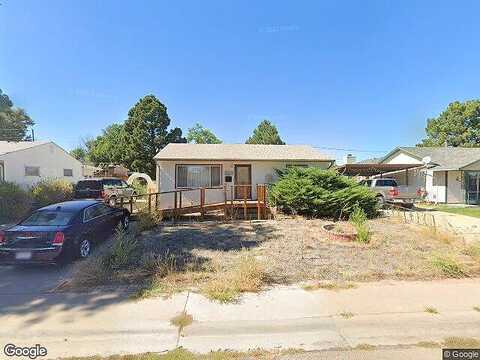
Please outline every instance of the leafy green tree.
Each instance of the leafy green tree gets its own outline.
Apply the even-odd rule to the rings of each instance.
[[[470,100],[465,102],[454,102],[449,104],[447,108],[438,117],[427,120],[426,132],[426,136],[418,146],[452,146],[454,147],[463,146],[467,147],[480,146],[480,100]]]
[[[70,155],[71,155],[75,158],[83,163],[85,163],[87,158],[87,151],[85,148],[81,147],[76,147],[70,151]]]
[[[281,139],[277,129],[274,124],[267,120],[263,120],[252,133],[254,134],[247,139],[246,144],[270,144],[283,145],[285,144]]]
[[[14,105],[10,98],[0,89],[0,140],[7,141],[14,141],[31,140],[31,137],[27,133],[29,127],[33,126],[34,122],[23,109],[14,106]]]
[[[223,142],[218,138],[216,136],[212,131],[204,127],[200,123],[196,123],[193,127],[188,129],[187,137],[186,138],[189,143],[204,144],[219,144]]]
[[[113,164],[126,165],[126,148],[127,137],[124,129],[124,125],[118,124],[112,124],[103,130],[103,134],[92,140],[87,140],[85,143],[87,150],[86,158],[96,165],[107,164]]]
[[[139,100],[128,112],[128,118],[125,123],[124,128],[126,135],[126,165],[130,170],[148,173],[151,177],[155,177],[155,165],[153,159],[157,152],[159,151],[169,143],[185,143],[186,139],[182,137],[182,131],[179,127],[168,130],[171,121],[168,115],[166,106],[159,101],[154,95],[147,95]]]

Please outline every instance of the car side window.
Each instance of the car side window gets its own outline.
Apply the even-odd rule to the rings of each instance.
[[[377,180],[376,182],[376,186],[381,187],[396,187],[397,185],[396,181],[391,179],[386,179],[388,180]]]
[[[126,182],[122,180],[122,187],[126,188],[130,186],[126,183]]]
[[[106,205],[102,204],[98,205],[99,209],[99,213],[103,215],[111,213],[113,210],[112,208]]]
[[[112,179],[105,179],[104,181],[103,179],[104,187],[109,188],[113,187],[115,184],[114,185],[114,180]]]
[[[118,187],[122,187],[123,185],[122,181],[120,180],[114,179],[113,181],[112,179],[113,185],[113,186]]]
[[[95,205],[91,206],[84,210],[84,222],[87,222],[99,216],[105,215],[104,214],[102,211],[101,206],[105,206],[102,204],[98,204],[100,205]]]

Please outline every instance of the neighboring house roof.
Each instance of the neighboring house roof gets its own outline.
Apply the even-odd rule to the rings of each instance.
[[[3,155],[14,152],[31,148],[49,143],[48,141],[24,141],[16,142],[4,141],[0,141],[0,155]]]
[[[369,158],[371,159],[367,159],[360,161],[356,162],[356,164],[379,164],[381,162],[382,158]]]
[[[326,155],[321,153],[312,147],[307,145],[264,145],[242,144],[188,144],[170,143],[154,157],[158,160],[259,160],[263,161],[267,160],[272,161],[334,161],[334,159]]]
[[[401,151],[421,161],[424,157],[430,156],[432,165],[437,165],[434,170],[457,170],[475,162],[480,160],[480,148],[454,147],[398,147],[388,154],[382,159],[382,162],[393,155],[395,152]]]

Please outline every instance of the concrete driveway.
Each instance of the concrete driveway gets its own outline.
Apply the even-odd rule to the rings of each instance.
[[[0,265],[0,315],[15,313],[21,308],[50,293],[69,276],[71,269],[71,265],[61,267],[52,265],[35,266],[31,265],[19,266],[10,266]]]

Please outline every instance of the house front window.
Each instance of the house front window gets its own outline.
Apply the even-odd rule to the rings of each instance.
[[[35,166],[25,166],[25,176],[35,176],[39,177],[40,175],[40,168]]]
[[[63,173],[64,177],[73,177],[73,169],[63,169]]]
[[[176,188],[188,188],[211,187],[217,187],[222,185],[221,169],[222,169],[221,165],[177,165],[176,170]]]

